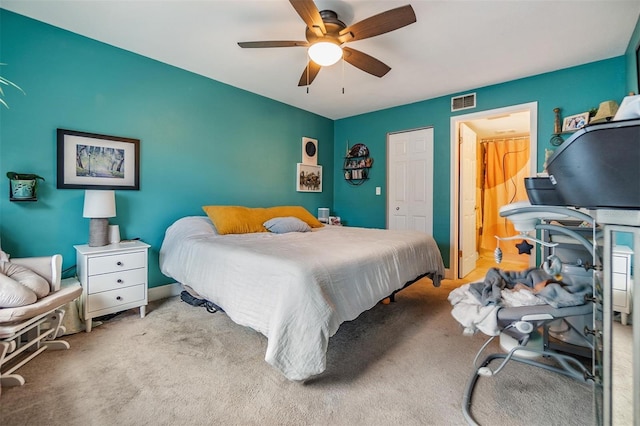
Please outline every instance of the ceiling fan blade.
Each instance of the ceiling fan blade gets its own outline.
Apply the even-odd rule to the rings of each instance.
[[[311,84],[318,74],[321,68],[322,67],[309,59],[307,66],[303,72],[299,81],[298,86],[306,86]]]
[[[340,31],[339,35],[342,36],[350,33],[354,36],[350,41],[360,40],[389,32],[403,27],[416,22],[416,18],[415,13],[411,5],[407,5],[401,7],[389,10],[356,23]]]
[[[326,35],[326,28],[319,12],[313,0],[290,0],[291,4],[298,14],[309,28],[319,37]]]
[[[391,68],[382,62],[375,58],[360,51],[347,47],[343,47],[343,57],[345,61],[363,71],[378,77],[382,77],[388,73],[391,69]]]
[[[306,47],[310,44],[305,41],[251,41],[249,42],[238,42],[238,45],[242,48],[261,48],[284,47]]]

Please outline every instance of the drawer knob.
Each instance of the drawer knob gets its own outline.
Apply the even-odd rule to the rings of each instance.
[[[116,299],[116,300],[121,301],[122,299],[122,297],[121,296],[117,296]]]
[[[117,266],[123,266],[123,263],[120,261],[118,261],[117,264]]]
[[[122,284],[123,282],[123,280],[122,279],[118,279],[117,282],[118,284]]]

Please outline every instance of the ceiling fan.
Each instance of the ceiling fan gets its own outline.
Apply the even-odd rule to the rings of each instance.
[[[242,48],[303,47],[308,47],[310,59],[299,81],[298,86],[306,86],[311,84],[319,72],[322,66],[334,65],[341,57],[350,64],[374,76],[381,77],[388,73],[391,69],[388,65],[369,55],[355,49],[344,46],[345,43],[364,39],[390,32],[416,22],[416,18],[413,8],[408,5],[386,11],[368,18],[349,26],[340,21],[336,13],[330,10],[319,11],[312,0],[290,0],[291,5],[306,24],[306,41],[259,41],[239,42],[238,45]],[[317,57],[323,49],[333,51],[333,58],[326,60],[321,57]]]

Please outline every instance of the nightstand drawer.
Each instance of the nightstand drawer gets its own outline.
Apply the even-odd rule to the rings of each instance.
[[[622,307],[622,309],[626,309],[628,307],[627,304],[627,295],[626,291],[613,290],[612,293],[612,297],[613,301],[612,303],[613,307],[611,308],[615,311],[619,311]]]
[[[93,294],[89,294],[87,298],[87,312],[99,311],[105,309],[114,308],[119,306],[145,300],[146,286],[144,285],[139,285]]]
[[[617,256],[613,255],[615,256],[612,256],[612,272],[617,273],[621,273],[625,274],[627,273],[628,263],[628,259],[627,257]]]
[[[626,274],[616,273],[612,273],[612,288],[615,290],[619,290],[626,291],[627,289],[627,276]]]
[[[101,256],[92,257],[88,259],[88,275],[91,276],[100,274],[116,272],[116,271],[142,268],[146,268],[146,251],[140,251],[138,252],[134,252]]]
[[[98,275],[93,275],[88,277],[88,286],[87,290],[88,294],[92,294],[116,289],[120,288],[133,286],[139,284],[146,284],[147,272],[146,268],[135,269]]]

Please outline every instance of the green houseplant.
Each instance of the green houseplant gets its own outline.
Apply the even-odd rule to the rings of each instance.
[[[7,172],[7,177],[9,178],[10,182],[11,199],[22,200],[35,199],[39,179],[40,180],[44,181],[44,178],[35,174],[25,173]]]
[[[0,77],[0,103],[3,105],[7,108],[9,108],[8,104],[6,102],[3,98],[4,98],[4,93],[3,86],[10,86],[15,88],[22,92],[24,95],[24,93],[23,89],[19,87],[19,86],[7,79],[1,76]],[[5,65],[7,64],[0,63],[0,65]]]

